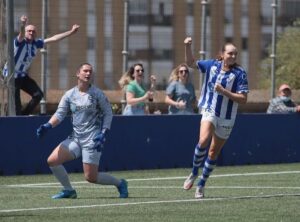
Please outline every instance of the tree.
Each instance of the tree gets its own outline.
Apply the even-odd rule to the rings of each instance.
[[[277,86],[284,82],[288,84],[295,89],[300,89],[300,66],[299,62],[300,54],[300,18],[293,23],[293,25],[285,28],[284,32],[279,35],[276,46],[277,51],[276,54],[276,58],[275,77]],[[270,78],[271,72],[271,58],[267,58],[262,61],[261,66],[262,81],[260,83],[261,88],[270,87],[271,83],[270,81],[271,77]],[[268,50],[271,55],[271,46]]]

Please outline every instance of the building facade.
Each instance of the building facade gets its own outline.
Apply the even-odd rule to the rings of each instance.
[[[123,72],[123,68],[124,30],[124,1],[118,0],[61,0],[57,1],[48,1],[47,36],[62,32],[71,28],[72,24],[80,24],[80,29],[77,34],[61,41],[47,46],[47,88],[52,89],[59,89],[64,90],[73,86],[76,82],[75,71],[80,63],[88,61],[95,67],[95,84],[106,90],[119,90],[118,81]],[[183,41],[186,36],[191,36],[193,40],[193,50],[196,57],[200,57],[201,35],[201,19],[202,7],[201,0],[128,0],[128,66],[141,61],[145,67],[145,82],[148,82],[149,74],[156,74],[158,78],[158,88],[164,90],[172,69],[184,61],[184,46]],[[224,43],[229,41],[234,43],[239,49],[239,62],[248,72],[250,88],[257,89],[259,80],[259,69],[261,60],[267,56],[267,48],[271,45],[272,27],[272,0],[208,0],[206,8],[207,19],[206,42],[206,49],[205,58],[215,57]],[[18,19],[23,14],[27,15],[31,23],[37,26],[38,34],[41,33],[43,0],[15,0],[15,29],[18,33]],[[284,28],[297,18],[300,7],[300,1],[294,0],[278,0],[278,7],[277,18],[278,24],[277,31],[282,32]],[[39,82],[41,78],[41,61],[39,56],[33,63],[30,73]],[[194,70],[195,75],[191,76],[196,88],[199,89],[200,75]]]

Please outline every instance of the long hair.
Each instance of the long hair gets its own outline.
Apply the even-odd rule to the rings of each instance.
[[[141,66],[143,69],[143,65],[141,63],[138,63],[134,64],[123,74],[118,82],[120,86],[122,89],[132,81],[134,80],[134,75],[133,77],[134,71],[136,66]]]
[[[171,73],[169,78],[169,82],[176,81],[180,80],[179,79],[179,71],[181,67],[185,67],[188,71],[189,70],[187,65],[186,63],[182,63],[180,64],[175,68],[173,69]]]

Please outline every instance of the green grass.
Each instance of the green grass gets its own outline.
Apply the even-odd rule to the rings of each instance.
[[[78,199],[52,200],[50,197],[61,189],[52,175],[14,176],[0,176],[0,221],[23,221],[53,221],[83,222],[94,221],[120,221],[124,222],[141,221],[168,221],[172,222],[191,221],[212,222],[219,221],[226,222],[241,221],[245,222],[262,221],[300,221],[299,205],[300,201],[300,164],[278,164],[273,165],[236,166],[232,167],[217,167],[207,183],[205,200],[197,201],[194,198],[195,189],[184,191],[182,185],[185,178],[189,173],[190,169],[145,170],[141,171],[130,171],[112,172],[112,174],[120,178],[126,178],[129,183],[130,199],[119,199],[117,191],[114,187],[89,184],[83,181],[83,174],[71,174],[70,178],[78,194]]]

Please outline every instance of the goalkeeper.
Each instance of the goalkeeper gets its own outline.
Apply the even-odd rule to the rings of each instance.
[[[70,198],[77,198],[77,193],[70,183],[68,175],[62,163],[82,157],[84,175],[86,180],[91,183],[106,185],[114,185],[118,189],[120,198],[128,198],[127,180],[122,179],[118,179],[106,173],[103,173],[98,171],[101,154],[104,144],[106,135],[110,128],[113,115],[111,106],[103,92],[98,88],[90,84],[92,77],[92,67],[89,63],[84,63],[79,66],[76,74],[78,81],[78,85],[67,91],[62,98],[55,113],[48,122],[40,126],[37,130],[37,137],[41,138],[46,132],[59,124],[69,112],[71,112],[73,128],[72,134],[55,148],[48,158],[47,162],[52,172],[63,187],[62,191],[52,197],[53,199]]]

